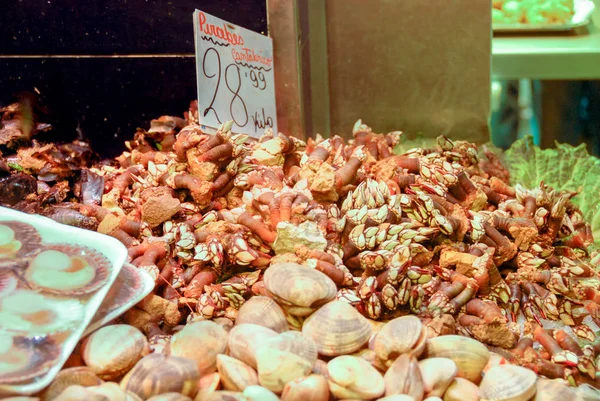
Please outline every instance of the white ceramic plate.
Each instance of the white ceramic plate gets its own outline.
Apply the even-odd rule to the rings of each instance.
[[[493,24],[493,32],[548,32],[569,31],[579,27],[585,26],[590,23],[595,7],[594,1],[589,0],[575,0],[574,3],[575,13],[571,20],[564,24],[522,24]]]
[[[17,394],[30,395],[40,391],[50,384],[65,362],[82,336],[118,275],[126,259],[127,253],[125,246],[114,238],[95,232],[60,224],[44,216],[26,214],[9,209],[0,207],[0,221],[17,221],[29,224],[39,232],[43,244],[65,244],[85,246],[94,249],[108,259],[111,265],[107,281],[97,290],[88,297],[84,297],[81,301],[84,308],[83,316],[65,340],[58,344],[61,352],[55,363],[47,373],[31,381],[15,385],[0,385],[0,395]],[[52,298],[63,299],[69,299],[69,297],[52,295]],[[2,322],[0,322],[0,331],[2,328]]]
[[[154,281],[150,275],[144,271],[137,268],[129,263],[125,263],[119,275],[113,284],[102,304],[98,310],[92,321],[84,333],[84,337],[123,314],[129,309],[139,302],[153,290],[155,285]]]

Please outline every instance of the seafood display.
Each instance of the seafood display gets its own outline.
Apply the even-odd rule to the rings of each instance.
[[[127,311],[127,310],[140,301],[154,289],[154,282],[149,275],[143,271],[136,268],[130,264],[125,263],[120,272],[101,305],[98,309],[92,321],[86,329],[84,335],[90,334],[97,329],[113,320]]]
[[[0,394],[23,393],[28,394],[36,392],[47,386],[74,348],[116,277],[125,258],[125,248],[116,241],[88,231],[74,238],[80,230],[69,227],[64,228],[51,220],[0,208],[0,244],[2,242],[0,264]]]
[[[167,116],[152,121],[149,131],[139,129],[121,156],[79,171],[96,188],[83,198],[80,180],[50,179],[35,169],[7,170],[11,177],[25,175],[44,184],[11,206],[66,222],[64,215],[47,213],[51,210],[69,211],[69,224],[110,235],[126,246],[130,264],[151,277],[154,289],[113,323],[93,332],[67,360],[62,381],[38,395],[43,399],[73,400],[112,390],[118,399],[277,400],[383,399],[388,400],[512,400],[549,399],[559,392],[564,399],[592,398],[599,388],[600,306],[599,253],[594,244],[592,230],[573,200],[577,193],[555,190],[541,183],[535,189],[510,184],[510,175],[496,154],[473,144],[440,136],[431,148],[414,148],[400,154],[393,152],[404,136],[401,132],[378,134],[358,120],[348,141],[338,136],[306,140],[268,131],[258,139],[232,132],[232,122],[224,123],[214,135],[200,127],[194,102],[184,119]],[[65,258],[77,256],[61,247],[47,250],[56,275],[76,271],[77,291],[57,278],[36,274],[36,265],[12,263],[11,270],[42,294],[66,294],[74,300],[96,284],[86,269],[93,257],[67,262]],[[16,255],[18,235],[0,233],[1,248]],[[60,187],[63,196],[48,201],[48,190]],[[23,167],[19,153],[10,160]],[[11,285],[10,279],[0,275],[0,283]],[[555,389],[550,395],[540,383]]]

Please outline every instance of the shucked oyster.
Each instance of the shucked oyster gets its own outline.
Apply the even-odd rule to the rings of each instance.
[[[97,290],[109,280],[110,262],[101,254],[89,248],[71,245],[54,244],[44,246],[44,250],[35,256],[30,262],[24,274],[25,279],[30,287],[58,295],[79,295],[88,294]]]
[[[53,363],[60,355],[58,346],[47,339],[33,339],[16,336],[6,332],[0,332],[0,383],[4,384],[22,382],[41,375],[45,373],[49,370]]]
[[[5,330],[30,336],[39,336],[71,329],[72,327],[80,322],[84,315],[84,310],[82,304],[75,300],[59,300],[46,297],[41,294],[26,290],[15,290],[10,294],[0,299],[0,328]]]
[[[29,224],[13,221],[0,221],[0,267],[13,267],[15,262],[34,254],[40,249],[41,237],[35,228]]]

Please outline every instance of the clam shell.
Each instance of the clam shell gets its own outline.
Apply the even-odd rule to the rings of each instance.
[[[48,388],[44,392],[42,395],[42,401],[51,401],[63,392],[67,388],[72,385],[79,385],[85,387],[95,386],[103,383],[103,380],[98,377],[89,367],[74,367],[70,368],[64,369],[58,373]]]
[[[447,358],[429,358],[420,361],[419,366],[423,380],[424,390],[427,397],[441,397],[457,375],[457,368],[454,362]]]
[[[372,349],[364,348],[359,350],[352,354],[352,355],[363,359],[372,365],[373,367],[382,372],[386,371],[388,367],[385,363],[378,358],[376,354]]]
[[[195,397],[195,401],[204,401],[208,395],[216,391],[221,388],[221,380],[219,372],[215,372],[206,375],[201,378],[198,384],[198,391]]]
[[[411,315],[396,318],[388,322],[381,328],[374,341],[373,348],[378,358],[383,361],[389,366],[400,354],[409,353],[418,358],[425,348],[427,341],[427,330],[418,317]]]
[[[316,343],[319,354],[330,356],[336,356],[351,353],[359,349],[368,342],[371,335],[371,326],[366,319],[349,304],[342,301],[332,301],[322,307],[306,319],[302,328],[302,333]]]
[[[52,244],[44,246],[44,250],[39,253],[31,260],[29,265],[24,273],[24,277],[30,287],[45,292],[63,296],[67,295],[74,296],[89,294],[96,291],[108,282],[112,266],[109,260],[103,255],[97,251],[88,247],[65,244]],[[47,259],[52,258],[56,261],[56,258],[61,258],[60,254],[53,251],[59,252],[70,257],[72,262],[77,260],[81,262],[88,265],[76,273],[63,269],[57,269],[49,267]],[[88,266],[93,270],[93,276],[89,281],[81,272],[87,272]],[[57,284],[53,284],[50,280],[56,280],[53,282],[62,285],[69,281],[71,285],[69,288],[60,288]],[[82,282],[78,283],[75,282],[77,277]],[[75,274],[82,274],[76,277]]]
[[[417,401],[422,401],[424,394],[424,385],[422,375],[415,357],[408,354],[403,354],[397,358],[384,375],[385,389],[385,395],[388,396],[398,394],[406,394],[412,396]]]
[[[308,376],[295,379],[287,383],[284,388],[281,397],[281,401],[328,401],[330,397],[329,386],[325,377],[318,374],[312,374]]]
[[[17,289],[10,294],[0,299],[0,321],[3,329],[32,337],[67,331],[71,330],[83,321],[85,310],[78,300],[49,298],[41,294],[26,290]]]
[[[327,363],[327,362],[321,359],[317,359],[312,369],[312,373],[324,376],[328,376]]]
[[[269,390],[261,386],[255,385],[251,385],[253,386],[249,386],[243,391],[242,396],[243,401],[279,401],[279,397],[275,394]]]
[[[16,397],[10,397],[1,399],[4,401],[38,401],[41,399],[37,397],[18,396],[14,396]]]
[[[256,369],[257,365],[256,360],[256,351],[263,343],[272,338],[277,336],[276,332],[265,327],[253,324],[242,324],[234,327],[229,334],[228,343],[229,355],[243,362]]]
[[[537,376],[533,371],[516,365],[501,365],[492,367],[485,375],[479,387],[480,397],[483,399],[498,401],[527,401],[535,395]]]
[[[107,400],[114,401],[136,401],[140,399],[137,395],[129,393],[120,388],[118,384],[113,382],[106,382],[100,385],[87,388],[88,392],[94,395],[98,395],[106,397]]]
[[[110,400],[107,396],[92,393],[89,389],[89,387],[85,387],[77,385],[72,385],[67,388],[60,394],[55,398],[51,401],[84,401],[82,400],[91,401],[108,401]],[[122,400],[114,400],[117,401],[123,401]]]
[[[264,387],[276,393],[281,393],[286,383],[297,378],[308,375],[311,371],[312,365],[302,357],[288,351],[283,351],[262,346],[257,352],[256,355],[259,383]]]
[[[18,284],[18,280],[13,271],[9,270],[0,270],[0,298],[4,297],[12,292],[17,288]]]
[[[600,400],[600,390],[586,383],[585,383],[578,386],[575,390],[579,398],[577,401],[596,401]]]
[[[221,326],[211,321],[199,321],[187,325],[180,331],[172,336],[169,346],[169,355],[188,358],[196,362],[198,370],[202,376],[216,371],[217,355],[225,352],[228,341],[228,334]]]
[[[201,401],[242,401],[242,392],[224,391],[215,391],[207,396],[207,397]]]
[[[234,326],[234,322],[230,319],[226,317],[217,317],[219,318],[214,318],[213,321],[223,327],[226,332],[229,333]]]
[[[455,378],[446,391],[444,395],[444,401],[479,401],[479,387],[472,382],[466,379],[457,377]]]
[[[257,324],[271,329],[279,333],[283,332],[288,330],[288,325],[286,317],[282,308],[271,298],[263,296],[254,296],[244,303],[239,310],[235,321],[236,325],[247,323]]]
[[[288,307],[289,313],[299,316],[306,316],[320,306],[334,299],[337,292],[337,288],[334,282],[325,274],[305,266],[293,263],[277,263],[272,265],[266,270],[263,280],[267,291],[277,300]]]
[[[149,353],[149,344],[144,334],[133,326],[119,324],[115,325],[106,326],[98,330],[85,339],[81,351],[82,357],[86,365],[90,367],[101,379],[108,380],[113,380],[118,378],[124,374],[132,368],[138,360]]]
[[[475,383],[479,383],[481,379],[481,374],[489,359],[490,355],[489,350],[482,344],[476,340],[466,337],[455,335],[447,335],[428,339],[425,354],[426,357],[443,357],[453,360],[457,367],[457,377],[465,378]]]
[[[189,397],[178,393],[172,392],[168,393],[167,393],[154,396],[148,399],[147,401],[192,401],[192,398]]]
[[[414,401],[416,400],[412,397],[408,395],[404,394],[394,394],[396,395],[387,396],[379,399],[378,401]]]
[[[242,362],[227,355],[221,354],[217,356],[217,369],[221,377],[221,381],[225,390],[236,391],[244,391],[245,388],[249,386],[258,384],[258,377],[256,372],[253,368]]]
[[[301,332],[294,331],[290,331],[278,335],[265,341],[261,346],[269,347],[291,352],[306,359],[313,366],[316,361],[318,356],[317,347],[313,340],[304,336]]]
[[[177,392],[190,397],[196,393],[200,376],[196,362],[190,359],[160,354],[149,354],[141,359],[125,376],[120,383],[122,389],[135,394],[143,399],[147,399],[155,395],[173,392]]]
[[[29,257],[35,254],[40,250],[41,238],[39,232],[32,226],[26,223],[14,221],[0,221],[0,267],[13,266],[9,262]]]
[[[60,347],[48,338],[36,339],[17,336],[6,332],[0,332],[0,384],[11,384],[26,381],[42,375],[49,371],[53,365],[60,356]]]
[[[344,355],[335,358],[328,363],[328,368],[329,376],[327,379],[331,393],[336,397],[343,398],[374,399],[384,394],[385,388],[384,380],[380,373],[366,361],[360,358],[348,355]]]
[[[577,394],[573,388],[566,384],[564,380],[551,380],[543,378],[538,378],[536,386],[536,394],[533,401],[556,401],[577,400]]]

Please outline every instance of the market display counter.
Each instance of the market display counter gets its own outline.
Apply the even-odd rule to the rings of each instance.
[[[600,3],[596,0],[596,8],[591,24],[568,33],[526,34],[495,34],[492,45],[492,74],[495,79],[518,79],[522,78],[537,79],[567,79],[571,80],[600,79]]]

